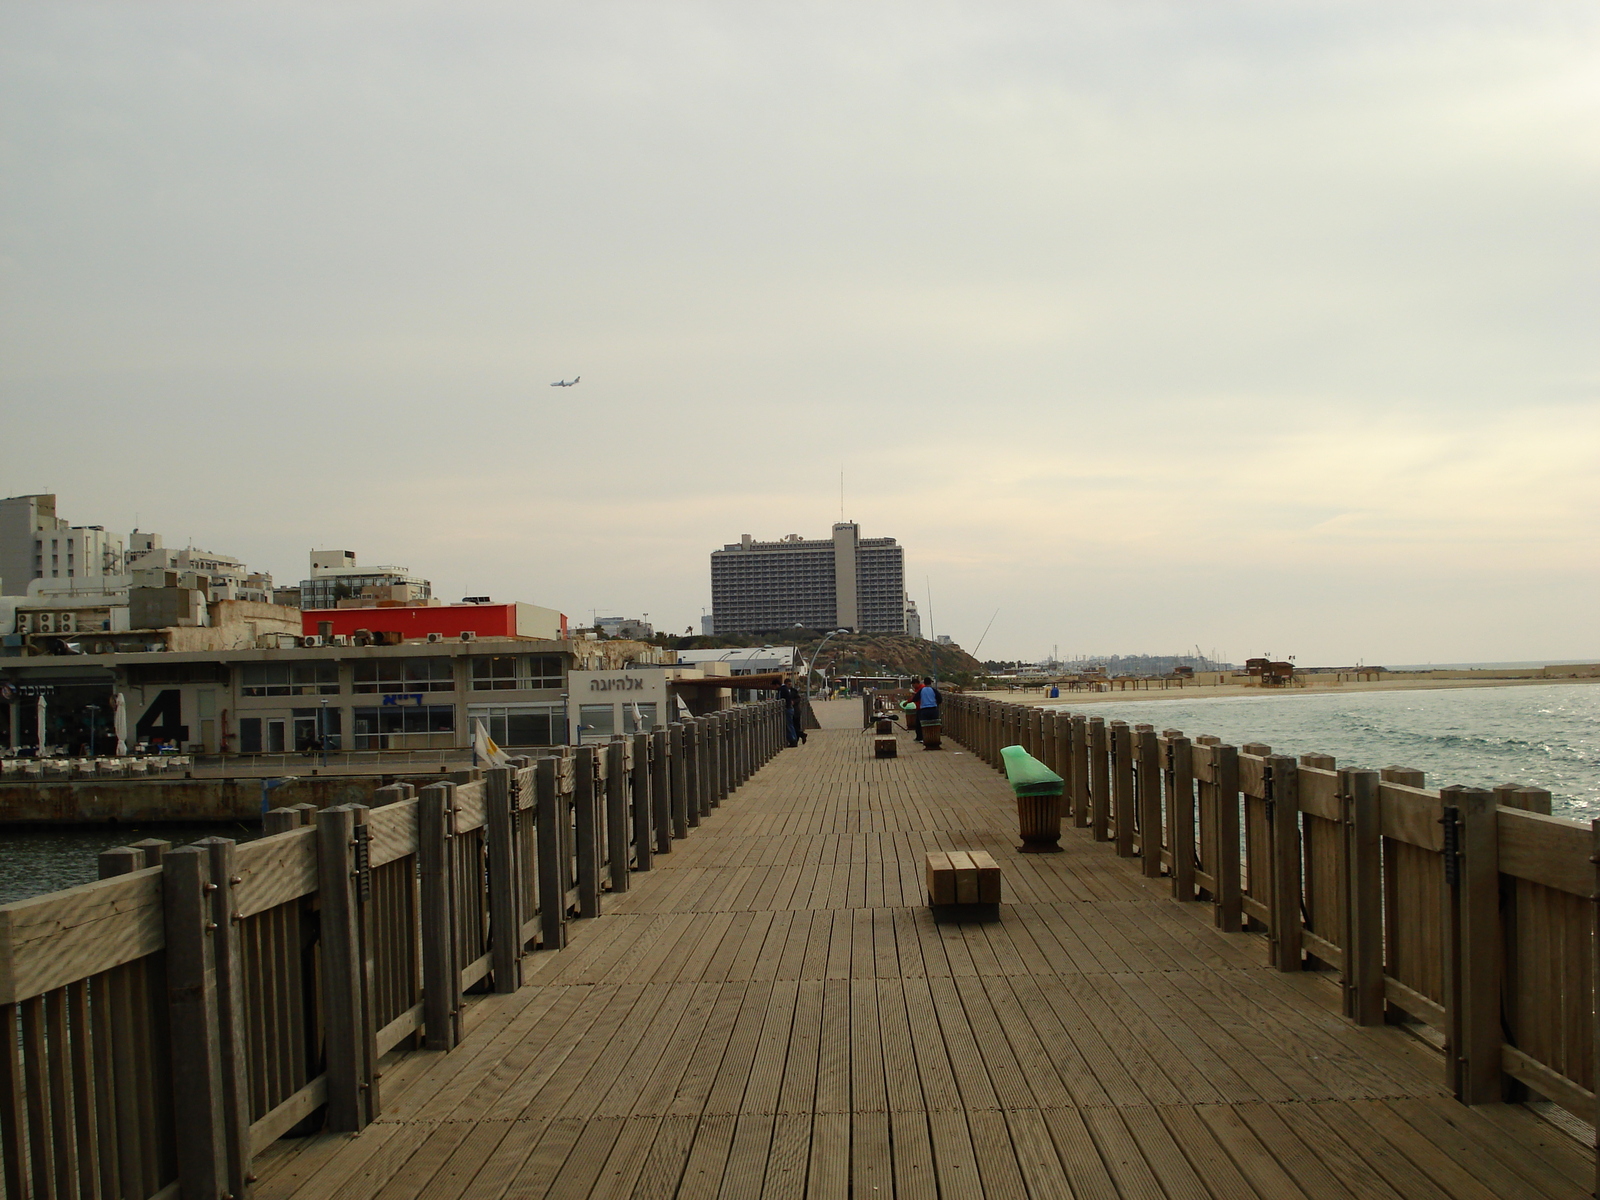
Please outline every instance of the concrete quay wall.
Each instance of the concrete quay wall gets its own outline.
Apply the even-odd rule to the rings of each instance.
[[[79,824],[259,820],[262,810],[262,780],[258,778],[179,779],[149,780],[64,780],[0,785],[0,825],[75,825]],[[320,808],[348,804],[372,805],[374,791],[395,778],[387,775],[302,777],[273,789],[268,796],[268,806],[277,807],[310,803]],[[448,776],[435,774],[406,778],[420,786]]]

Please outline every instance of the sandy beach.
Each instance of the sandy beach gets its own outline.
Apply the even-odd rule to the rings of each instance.
[[[1097,692],[1085,690],[1073,691],[1062,688],[1059,698],[1051,699],[1044,688],[971,690],[968,694],[979,695],[1021,703],[1079,705],[1165,700],[1195,701],[1212,698],[1247,697],[1274,697],[1287,699],[1334,694],[1544,685],[1589,686],[1600,684],[1600,678],[1399,679],[1319,682],[1314,677],[1306,677],[1305,685],[1286,688],[1265,688],[1235,684],[1216,685],[1188,683],[1181,687],[1175,682],[1171,686]]]

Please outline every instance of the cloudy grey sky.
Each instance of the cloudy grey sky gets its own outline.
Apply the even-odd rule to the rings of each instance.
[[[847,516],[905,544],[914,597],[969,648],[998,608],[983,654],[1270,650],[1308,663],[1600,657],[1600,369],[1596,365],[1600,16],[1591,4],[1448,2],[744,3],[0,5],[0,493],[53,490],[74,522],[152,528],[296,580],[313,545],[412,566],[452,599],[468,593],[632,614],[681,631],[709,604],[707,552],[742,534],[822,536],[838,515],[841,466]]]

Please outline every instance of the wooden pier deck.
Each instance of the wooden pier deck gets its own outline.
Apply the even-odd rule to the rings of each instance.
[[[1460,1106],[1444,1090],[1438,1054],[1396,1027],[1360,1028],[1341,1018],[1331,985],[1316,975],[1269,971],[1260,938],[1215,931],[1202,905],[1184,905],[1081,830],[1066,830],[1059,856],[1017,855],[1015,807],[1003,778],[947,740],[941,753],[923,753],[902,734],[901,757],[875,761],[855,703],[821,707],[828,727],[768,765],[593,920],[575,923],[569,947],[528,960],[529,986],[472,1004],[466,1040],[450,1054],[410,1052],[383,1074],[383,1115],[364,1132],[282,1140],[257,1160],[259,1200],[494,1200],[498,1197],[790,1197],[1365,1198],[1478,1200],[1590,1196],[1591,1154],[1522,1106]],[[922,855],[951,848],[985,848],[1004,867],[1006,898],[999,923],[937,924],[923,901]]]

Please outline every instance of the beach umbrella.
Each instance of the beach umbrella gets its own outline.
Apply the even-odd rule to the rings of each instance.
[[[47,736],[47,702],[45,697],[41,692],[36,699],[36,722],[37,726],[36,747],[36,756],[43,757]]]
[[[116,741],[115,754],[118,758],[127,755],[127,726],[125,697],[121,692],[113,693],[112,701],[114,730]]]

